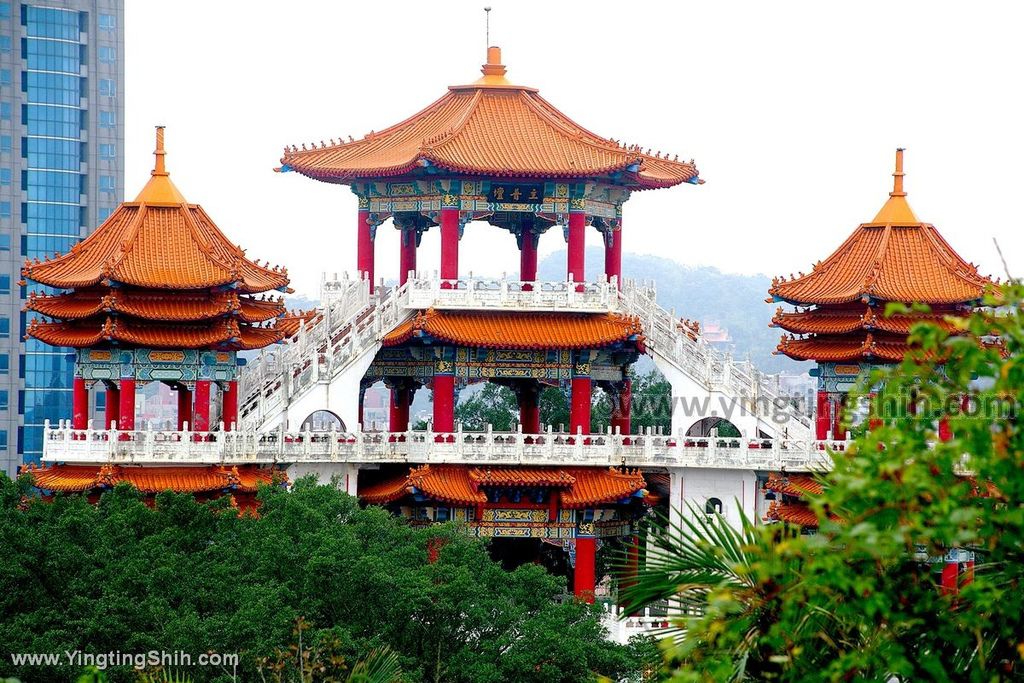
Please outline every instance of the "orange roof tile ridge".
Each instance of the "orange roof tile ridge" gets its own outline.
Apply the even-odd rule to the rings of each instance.
[[[578,141],[596,148],[625,156],[629,155],[630,151],[619,146],[594,133],[563,114],[553,105],[537,93],[525,97],[526,101],[531,108],[544,118],[558,127]],[[642,160],[643,154],[638,152],[634,162],[639,164]],[[569,123],[576,130],[568,129]],[[624,165],[631,163],[627,161]],[[537,106],[539,102],[542,106]]]
[[[483,96],[483,90],[477,90],[472,96],[457,120],[444,131],[430,138],[424,139],[421,144],[420,153],[423,156],[427,156],[426,151],[438,146],[444,145],[447,142],[454,139],[463,129],[476,111]]]

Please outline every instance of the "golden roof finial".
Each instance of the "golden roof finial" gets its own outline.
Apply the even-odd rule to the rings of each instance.
[[[168,175],[165,165],[164,132],[165,126],[161,125],[156,125],[156,148],[154,154],[156,158],[154,170],[150,173],[153,175]]]
[[[903,179],[904,175],[903,168],[903,156],[904,148],[897,148],[896,153],[895,172],[893,173],[894,181],[894,188],[890,195],[891,196],[906,196],[903,186]]]
[[[166,169],[165,158],[166,154],[164,146],[164,126],[158,125],[156,129],[156,147],[154,152],[155,164],[149,181],[136,198],[134,202],[153,204],[185,204],[186,200],[169,178],[169,173]]]
[[[904,148],[896,148],[896,166],[893,174],[894,180],[893,190],[889,194],[889,199],[870,223],[874,225],[915,225],[920,223],[907,201],[903,183],[904,174],[903,169],[903,156]]]

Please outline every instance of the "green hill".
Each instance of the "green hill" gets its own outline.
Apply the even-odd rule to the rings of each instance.
[[[731,341],[717,345],[724,350],[731,347],[735,357],[742,359],[748,357],[764,372],[805,373],[810,367],[808,363],[799,363],[772,353],[779,341],[780,330],[767,327],[777,305],[764,303],[771,279],[764,275],[743,275],[724,273],[716,268],[704,266],[686,266],[667,258],[626,253],[622,256],[624,277],[636,280],[653,280],[656,284],[659,304],[670,310],[675,307],[676,316],[699,320],[704,329],[717,325],[731,337]],[[543,259],[538,267],[538,280],[562,280],[565,276],[565,251],[559,251]],[[587,280],[596,279],[603,270],[604,254],[600,247],[586,250]]]

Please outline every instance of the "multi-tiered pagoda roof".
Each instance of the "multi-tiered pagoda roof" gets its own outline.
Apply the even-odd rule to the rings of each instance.
[[[156,164],[150,179],[134,201],[122,203],[96,231],[65,254],[46,261],[26,262],[22,275],[41,284],[69,292],[30,296],[26,308],[52,321],[32,320],[27,334],[52,345],[85,348],[113,345],[158,348],[234,350],[259,348],[280,340],[284,334],[271,323],[285,312],[281,299],[253,296],[275,290],[286,291],[289,281],[285,268],[271,268],[246,259],[244,249],[231,243],[199,205],[189,204],[171,180],[165,166],[162,127],[157,130]]]
[[[797,360],[815,360],[821,362],[843,362],[865,360],[900,362],[908,349],[906,339],[912,324],[924,320],[952,327],[943,321],[950,315],[959,316],[981,299],[990,279],[978,273],[977,267],[961,258],[932,225],[920,221],[909,206],[903,186],[902,150],[898,150],[894,186],[891,196],[872,221],[860,225],[834,253],[814,267],[811,273],[790,279],[773,279],[769,300],[797,305],[797,311],[785,312],[780,307],[771,323],[791,333],[783,338],[777,350]],[[927,304],[932,312],[885,317],[888,302]]]
[[[323,182],[343,184],[428,171],[498,178],[589,179],[602,178],[633,189],[667,188],[685,182],[700,182],[695,164],[601,137],[580,126],[540,96],[537,89],[513,84],[507,79],[499,48],[491,47],[480,79],[469,85],[451,86],[446,94],[420,112],[382,131],[370,133],[360,139],[319,144],[311,149],[287,147],[281,160],[284,168]]]

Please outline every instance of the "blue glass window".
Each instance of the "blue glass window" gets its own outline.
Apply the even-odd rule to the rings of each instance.
[[[10,53],[12,50],[12,40],[10,36],[4,35],[0,37],[0,53]]]
[[[0,316],[0,338],[8,338],[10,335],[10,319],[6,316]]]
[[[29,202],[36,201],[71,203],[77,204],[80,200],[81,188],[81,175],[77,173],[37,170],[28,170],[27,175],[27,194]]]
[[[97,211],[97,217],[99,222],[101,223],[109,217],[113,211],[113,207],[100,207]]]
[[[28,36],[78,41],[80,40],[80,20],[78,12],[53,8],[26,6],[25,22]]]
[[[0,356],[0,374],[9,374],[9,355],[6,353],[2,353]],[[7,277],[6,275],[1,277]]]
[[[11,18],[11,2],[0,2],[0,20],[5,20]]]
[[[0,274],[0,294],[10,294],[11,278],[9,274]]]
[[[8,120],[8,121],[12,119],[12,102],[5,101],[0,103],[0,120]]]
[[[116,60],[116,51],[114,47],[106,46],[101,46],[98,50],[99,61],[103,63],[114,63]]]
[[[99,188],[101,192],[114,193],[115,191],[115,180],[114,176],[104,175],[99,176]]]
[[[113,111],[99,111],[99,125],[103,128],[114,128],[116,125],[116,113]]]
[[[81,97],[81,85],[79,76],[55,73],[43,73],[31,71],[25,73],[27,87],[28,102],[32,103],[53,104],[71,106],[79,106]]]
[[[66,389],[71,388],[73,377],[73,372],[64,372],[73,368],[72,361],[68,360],[65,352],[57,352],[51,347],[47,347],[47,353],[26,353],[24,360],[25,366],[25,387],[39,389]],[[28,420],[28,410],[26,410],[26,423]]]
[[[10,69],[0,69],[0,86],[10,86],[12,83],[12,73]]]
[[[12,152],[12,137],[9,135],[0,135],[0,153],[8,153]]]
[[[0,168],[0,186],[8,186],[12,184],[12,177],[13,173],[11,168]]]
[[[8,434],[7,430],[0,430],[0,451],[7,451],[9,447],[8,444]]]
[[[46,71],[63,72],[77,75],[80,71],[81,61],[81,50],[79,44],[45,39],[27,38],[25,44],[27,65],[29,69]]]
[[[79,228],[75,226],[75,236],[69,236],[65,237],[53,235],[42,235],[34,234],[25,236],[26,252],[26,258],[38,258],[51,257],[55,252],[66,253],[79,241]],[[54,230],[53,226],[47,225],[46,230]]]
[[[9,409],[9,394],[8,390],[0,390],[0,410],[5,411]]]
[[[11,235],[7,233],[0,233],[0,251],[10,251],[11,247]]]
[[[28,164],[29,168],[56,169],[78,171],[80,167],[81,155],[81,144],[75,140],[65,140],[31,137],[26,139]]]
[[[115,159],[116,155],[115,145],[111,143],[99,144],[99,158],[106,160],[111,160]]]
[[[117,92],[116,87],[116,82],[112,79],[99,79],[99,92],[101,96],[109,96],[111,97],[116,96]]]
[[[12,209],[10,201],[0,201],[0,218],[10,218],[12,215]]]
[[[31,104],[25,106],[25,116],[29,135],[35,135],[70,138],[79,138],[81,128],[81,110],[73,108]]]
[[[99,28],[103,30],[114,30],[116,27],[116,18],[114,15],[106,14],[100,14],[98,20]]]

